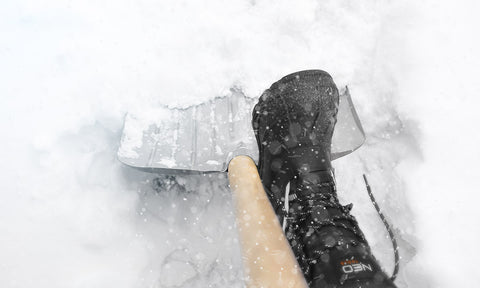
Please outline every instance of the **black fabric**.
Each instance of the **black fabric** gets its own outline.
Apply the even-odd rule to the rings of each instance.
[[[382,271],[372,254],[366,240],[355,219],[350,213],[351,205],[343,206],[338,201],[331,164],[331,143],[338,110],[339,93],[333,79],[327,72],[319,70],[309,70],[291,74],[278,81],[263,93],[254,109],[252,123],[260,150],[259,172],[267,194],[281,223],[286,219],[287,226],[285,232],[310,287],[395,287]],[[285,199],[285,189],[290,182],[289,199]],[[289,212],[285,208],[286,200],[289,204]]]

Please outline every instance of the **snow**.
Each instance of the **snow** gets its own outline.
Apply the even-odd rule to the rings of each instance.
[[[241,261],[226,175],[218,174],[184,176],[157,181],[153,175],[124,167],[115,159],[125,115],[130,110],[140,111],[159,104],[183,107],[221,96],[232,87],[240,87],[249,96],[257,96],[275,80],[297,70],[319,68],[330,72],[339,86],[348,85],[367,134],[367,143],[355,153],[335,162],[340,197],[343,203],[354,202],[353,213],[358,219],[377,257],[388,272],[392,269],[392,254],[386,234],[364,190],[361,174],[366,173],[376,197],[399,236],[403,265],[397,283],[399,287],[474,287],[477,281],[480,234],[478,202],[480,142],[476,127],[480,119],[478,111],[480,49],[476,31],[478,4],[474,1],[395,1],[386,3],[373,0],[359,1],[219,1],[52,1],[6,0],[0,10],[0,128],[2,132],[0,176],[0,287],[242,287]]]

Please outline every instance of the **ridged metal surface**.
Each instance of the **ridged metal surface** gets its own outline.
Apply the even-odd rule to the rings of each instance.
[[[141,169],[159,173],[175,173],[193,171],[205,172],[226,171],[230,160],[237,155],[247,155],[258,161],[258,149],[251,123],[252,109],[258,99],[246,97],[240,90],[232,90],[228,96],[214,99],[205,103],[183,109],[159,107],[144,113],[128,114],[125,119],[124,130],[118,154],[119,160],[127,165]],[[347,88],[340,95],[338,119],[332,141],[332,155],[334,159],[349,154],[363,144],[365,136]]]

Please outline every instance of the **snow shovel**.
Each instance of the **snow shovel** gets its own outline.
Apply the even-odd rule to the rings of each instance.
[[[247,97],[241,90],[231,89],[230,93],[223,97],[218,97],[208,102],[184,108],[171,108],[164,106],[152,108],[148,111],[130,112],[126,115],[121,143],[118,152],[118,159],[123,163],[134,168],[150,172],[169,175],[191,173],[226,172],[230,160],[239,155],[248,155],[257,163],[259,153],[252,126],[252,110],[258,99]],[[337,120],[332,140],[332,160],[349,154],[359,148],[365,142],[365,135],[351,98],[348,88],[346,86],[340,93]]]
[[[131,113],[126,116],[124,130],[118,154],[119,160],[129,166],[146,171],[165,174],[227,172],[235,203],[237,220],[248,287],[307,287],[305,280],[281,227],[277,217],[266,195],[254,161],[258,159],[258,150],[251,124],[252,109],[257,100],[246,96],[239,90],[232,89],[230,95],[220,97],[206,103],[181,109],[177,108],[160,107],[139,114]],[[340,96],[337,124],[332,143],[332,158],[335,159],[350,153],[362,145],[365,138],[364,133],[353,106],[347,87]]]

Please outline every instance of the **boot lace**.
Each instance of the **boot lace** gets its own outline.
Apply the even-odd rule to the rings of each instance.
[[[348,244],[357,245],[360,243],[367,243],[366,238],[359,228],[357,220],[350,213],[354,204],[341,205],[335,192],[336,188],[334,180],[320,184],[303,186],[302,189],[310,193],[303,193],[300,198],[297,193],[290,194],[287,199],[291,204],[288,206],[296,206],[298,209],[290,209],[290,211],[285,211],[285,218],[290,223],[287,235],[308,235],[329,226],[343,229],[350,232],[353,237],[344,237],[336,243],[331,243],[322,249],[312,251],[315,257],[303,260],[309,262],[315,262],[317,258],[335,246]],[[392,243],[395,261],[394,266],[394,270],[390,279],[394,281],[399,271],[399,266],[400,260],[397,241],[391,226],[382,212],[374,197],[367,179],[366,175],[363,176],[369,197],[384,225],[388,233]],[[337,211],[336,215],[325,217],[322,219],[312,217],[312,211],[319,209],[329,209],[331,211]]]

